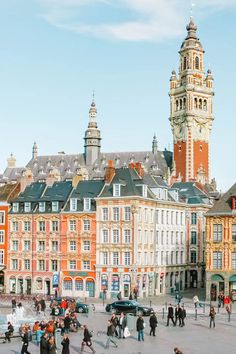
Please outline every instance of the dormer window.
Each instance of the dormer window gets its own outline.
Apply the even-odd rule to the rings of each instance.
[[[30,212],[31,208],[31,203],[27,202],[26,202],[24,204],[24,212],[27,212],[25,213]]]
[[[147,185],[143,185],[142,188],[142,196],[146,198],[147,196]]]
[[[52,211],[54,212],[58,211],[58,209],[59,203],[57,201],[53,201],[52,204]]]
[[[76,211],[77,209],[77,199],[75,198],[71,198],[70,201],[70,211]]]
[[[39,212],[45,212],[45,202],[39,202]]]
[[[84,201],[83,205],[84,203],[84,211],[90,211],[91,209],[91,199],[89,198],[84,198],[83,203]]]
[[[13,207],[12,208],[13,212],[18,212],[19,210],[19,203],[13,203]]]
[[[113,196],[116,197],[120,197],[120,184],[113,184]]]

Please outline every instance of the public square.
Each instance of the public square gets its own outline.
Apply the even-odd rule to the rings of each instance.
[[[145,317],[145,338],[144,342],[138,342],[135,326],[136,317],[132,316],[128,317],[128,324],[131,334],[130,338],[122,339],[117,339],[118,349],[111,344],[109,349],[105,349],[106,337],[106,331],[107,321],[111,315],[105,312],[104,305],[100,302],[95,303],[95,312],[91,311],[88,315],[82,314],[78,314],[78,318],[81,324],[87,324],[90,330],[94,331],[92,339],[94,348],[97,354],[109,353],[130,354],[148,354],[154,352],[161,354],[166,354],[173,353],[174,347],[179,347],[183,352],[183,354],[206,354],[210,353],[219,354],[223,352],[230,354],[235,352],[235,345],[232,339],[235,335],[236,319],[234,305],[230,321],[228,323],[228,317],[224,308],[220,308],[219,313],[216,306],[216,328],[209,329],[209,304],[206,304],[204,314],[204,308],[198,308],[197,319],[191,297],[184,297],[182,300],[186,309],[187,315],[185,323],[185,327],[174,326],[170,323],[169,327],[166,327],[166,304],[172,303],[175,306],[175,297],[167,296],[156,298],[149,298],[139,302],[148,305],[152,305],[157,314],[158,322],[156,337],[149,337],[149,317]],[[21,342],[20,338],[15,338],[10,344],[6,343],[0,345],[0,353],[7,354],[19,354],[21,349]],[[83,331],[81,330],[77,333],[70,333],[70,354],[79,354],[80,350],[81,342],[83,338]],[[32,354],[36,354],[40,352],[34,340],[29,344],[29,350]],[[84,353],[88,353],[91,351],[87,348]],[[56,353],[62,353],[60,347]],[[163,308],[164,310],[164,320],[163,317]]]

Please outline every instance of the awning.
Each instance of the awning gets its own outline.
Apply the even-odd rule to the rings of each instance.
[[[213,274],[215,275],[212,275],[211,280],[214,281],[220,281],[218,282],[223,281],[224,281],[224,279],[221,275],[217,274]]]

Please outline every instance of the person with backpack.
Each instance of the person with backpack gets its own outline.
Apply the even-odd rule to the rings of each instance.
[[[118,346],[114,338],[114,335],[116,330],[114,325],[111,320],[108,321],[107,332],[107,341],[105,346],[108,350],[109,346],[109,343],[112,342],[117,349]]]

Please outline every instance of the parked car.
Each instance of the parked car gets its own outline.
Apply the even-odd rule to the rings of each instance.
[[[81,302],[82,301],[78,298],[74,298],[66,296],[66,297],[53,298],[51,301],[51,304],[56,301],[58,305],[60,305],[63,298],[64,298],[68,301],[66,302],[71,302],[76,301],[76,305],[75,310],[76,313],[88,313],[89,305],[85,303]]]
[[[121,301],[116,301],[110,304],[107,304],[105,310],[108,312],[114,312],[118,314],[122,312],[127,313],[137,314],[141,314],[144,316],[148,316],[152,313],[154,312],[153,308],[142,305],[141,305],[137,302],[133,300],[119,300]]]

